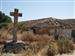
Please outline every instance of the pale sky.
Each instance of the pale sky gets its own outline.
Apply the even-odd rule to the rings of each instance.
[[[9,12],[10,14],[10,11],[13,11],[15,7],[16,8],[19,9],[19,12],[24,14],[23,15],[22,17],[19,17],[19,21],[23,21],[37,19],[49,17],[54,17],[55,18],[62,19],[75,18],[75,0],[0,0],[0,11],[4,12],[5,14],[10,16]]]

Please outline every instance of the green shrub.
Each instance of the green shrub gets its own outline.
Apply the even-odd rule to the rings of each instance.
[[[49,56],[55,56],[55,54],[58,54],[58,48],[57,43],[50,43],[49,46],[47,54]]]
[[[65,53],[69,53],[73,51],[74,49],[72,40],[70,38],[63,36],[59,37],[59,39],[57,41],[58,46],[59,50],[59,52],[60,54]]]
[[[11,23],[12,22],[11,18],[0,11],[0,23]]]
[[[0,29],[3,28],[7,29],[8,27],[8,23],[1,23],[0,25]]]
[[[6,15],[4,14],[6,13],[2,13],[0,10],[0,29],[3,28],[8,28],[8,24],[11,23],[12,23],[12,21],[10,17]]]
[[[29,26],[23,23],[18,23],[17,26],[18,29],[24,30],[28,30],[29,28]]]

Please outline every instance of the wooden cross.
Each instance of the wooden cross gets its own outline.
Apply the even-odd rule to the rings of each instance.
[[[18,13],[18,9],[14,9],[14,12],[10,12],[10,16],[14,16],[14,20],[13,29],[13,42],[17,42],[17,29],[18,17],[21,17],[22,15],[22,13]]]

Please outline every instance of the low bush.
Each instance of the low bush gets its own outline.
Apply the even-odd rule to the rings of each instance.
[[[18,29],[21,30],[28,30],[29,28],[30,27],[26,24],[22,23],[18,23],[17,26]]]
[[[0,29],[3,28],[7,29],[8,27],[8,23],[1,23],[0,25]]]
[[[47,53],[48,56],[55,56],[55,54],[58,54],[58,48],[57,43],[50,43],[49,46]]]
[[[57,44],[59,49],[59,52],[60,54],[65,53],[69,53],[73,51],[74,49],[73,42],[70,38],[63,36],[59,37],[59,39],[57,40]]]

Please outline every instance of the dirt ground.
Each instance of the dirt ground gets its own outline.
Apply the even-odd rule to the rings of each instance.
[[[59,55],[59,54],[55,56],[75,56],[75,50],[73,53],[65,54]]]

